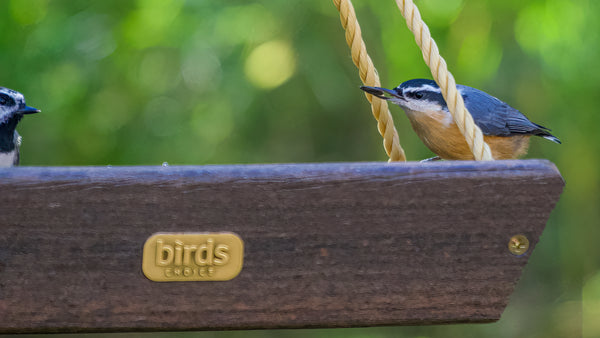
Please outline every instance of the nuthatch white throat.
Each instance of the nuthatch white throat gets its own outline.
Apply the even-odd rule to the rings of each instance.
[[[19,164],[19,147],[21,143],[21,138],[15,128],[24,115],[41,112],[38,109],[26,106],[24,96],[20,93],[11,89],[0,87],[0,167],[10,167]]]
[[[442,159],[453,160],[473,160],[474,158],[463,136],[456,125],[438,86],[435,81],[424,79],[414,79],[404,82],[392,90],[385,88],[362,86],[361,89],[381,99],[387,100],[403,108],[414,130],[426,146]],[[530,135],[539,136],[560,144],[560,140],[551,134],[549,129],[532,122],[519,111],[511,107],[506,103],[480,90],[462,85],[457,85],[458,90],[464,99],[465,105],[471,114],[476,125],[482,130],[485,142],[489,145],[494,159],[512,159],[520,157],[527,152]]]

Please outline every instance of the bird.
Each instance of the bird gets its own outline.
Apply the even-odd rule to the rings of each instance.
[[[24,115],[38,113],[41,111],[26,105],[24,95],[14,90],[0,86],[0,167],[11,167],[19,164],[19,148],[21,144],[21,137],[16,130],[17,125]]]
[[[474,160],[474,157],[464,137],[460,132],[435,81],[427,79],[413,79],[402,83],[394,89],[366,86],[359,87],[364,91],[381,99],[387,100],[403,108],[410,122],[413,129],[425,145],[438,156],[427,160]],[[484,141],[489,145],[493,159],[516,159],[526,154],[528,149],[530,136],[539,136],[559,144],[560,140],[550,133],[550,129],[530,121],[523,113],[497,98],[482,91],[465,85],[457,85],[458,91],[463,98],[466,107],[471,114],[476,125],[481,129],[484,136]]]

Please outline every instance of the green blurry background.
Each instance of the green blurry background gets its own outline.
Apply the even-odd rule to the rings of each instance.
[[[0,84],[24,92],[29,105],[42,109],[44,113],[24,119],[18,129],[23,137],[22,164],[39,166],[94,165],[133,165],[298,162],[353,161],[383,161],[387,160],[369,106],[358,87],[360,82],[349,53],[334,4],[326,0],[207,1],[203,0],[4,0],[0,2]],[[262,336],[301,337],[600,337],[600,240],[598,221],[600,214],[600,138],[598,134],[600,98],[600,20],[600,2],[592,0],[422,0],[417,3],[458,82],[485,90],[524,112],[530,119],[551,128],[564,143],[560,146],[542,139],[533,139],[529,158],[548,158],[558,166],[566,180],[567,186],[501,320],[494,324],[321,330],[293,330],[187,333],[148,333],[143,336],[257,337]],[[368,47],[385,86],[392,87],[407,79],[431,76],[393,0],[355,0],[355,5]],[[410,161],[433,156],[415,136],[400,108],[391,107],[402,144]]]

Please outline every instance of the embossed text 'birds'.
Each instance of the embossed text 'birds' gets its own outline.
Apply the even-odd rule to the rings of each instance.
[[[145,275],[151,280],[160,282],[171,281],[224,281],[232,279],[241,272],[243,261],[243,242],[240,237],[232,233],[157,233],[150,237],[144,245],[142,268]]]

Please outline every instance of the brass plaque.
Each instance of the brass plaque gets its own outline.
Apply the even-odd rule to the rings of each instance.
[[[242,268],[244,247],[240,237],[232,233],[158,233],[151,236],[144,245],[142,269],[146,277],[153,281],[161,282],[174,281],[224,281],[232,279],[238,275]]]

